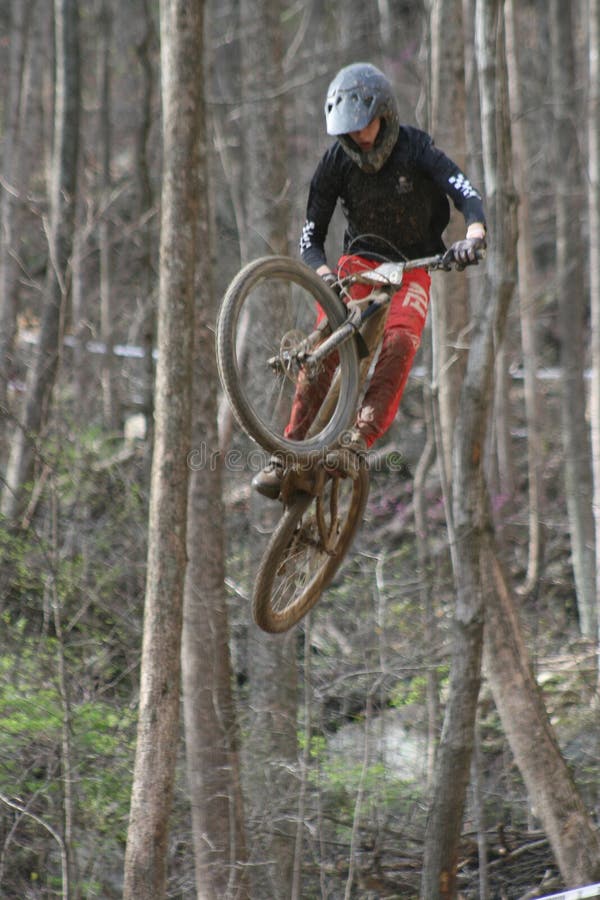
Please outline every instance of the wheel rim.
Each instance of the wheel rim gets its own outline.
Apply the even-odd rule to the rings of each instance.
[[[364,507],[368,490],[368,475],[363,471],[360,481],[335,477],[328,480],[322,495],[311,501],[299,519],[276,568],[269,588],[270,600],[257,624],[269,631],[285,630],[293,625],[312,607],[331,580],[342,562],[357,526]]]
[[[330,420],[308,439],[297,442],[286,437],[285,430],[291,414],[299,368],[293,359],[293,349],[314,330],[319,300],[316,288],[310,284],[310,278],[264,265],[238,286],[235,314],[229,320],[228,351],[231,355],[231,366],[221,366],[222,379],[237,417],[245,429],[269,452],[289,452],[299,457],[316,457],[325,446],[330,446],[352,417],[355,398],[341,397]],[[341,366],[348,367],[355,363],[355,348],[347,344],[340,352]]]

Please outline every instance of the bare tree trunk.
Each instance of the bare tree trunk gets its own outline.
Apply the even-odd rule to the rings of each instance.
[[[252,626],[248,636],[249,682],[251,717],[245,749],[251,840],[250,854],[253,897],[268,897],[272,900],[289,900],[293,886],[295,835],[292,812],[296,810],[297,724],[297,659],[295,651],[296,631],[281,637],[270,637]],[[242,35],[242,80],[244,91],[244,158],[246,246],[250,259],[265,254],[287,253],[290,221],[285,107],[281,87],[284,82],[282,63],[281,3],[271,0],[245,1],[240,6]],[[274,321],[255,323],[261,330],[277,327]],[[257,499],[254,516],[260,503],[263,510],[265,501]],[[274,517],[281,513],[277,507],[268,513]]]
[[[295,827],[294,818],[297,807],[298,782],[296,777],[297,759],[297,680],[296,629],[277,637],[264,634],[254,627],[248,639],[248,652],[251,695],[250,724],[244,750],[246,758],[247,791],[249,799],[249,833],[251,838],[252,896],[286,900],[291,896],[294,877]]]
[[[469,170],[474,176],[474,183],[484,184],[481,141],[481,116],[476,56],[475,51],[475,34],[474,29],[476,0],[462,0],[463,16],[464,63],[465,85],[465,117],[466,147],[469,164]],[[475,273],[471,272],[471,279]]]
[[[261,0],[254,2],[243,0],[241,5],[242,55],[242,74],[244,90],[244,170],[246,177],[246,197],[245,210],[246,246],[250,259],[262,254],[286,253],[288,249],[290,210],[290,184],[287,171],[287,141],[285,127],[285,111],[281,88],[283,78],[282,63],[281,0]]]
[[[527,570],[523,590],[524,594],[531,592],[537,586],[542,549],[541,534],[542,482],[541,475],[542,455],[537,380],[538,356],[537,352],[534,283],[534,270],[529,192],[527,186],[526,162],[529,158],[524,121],[521,94],[521,80],[517,50],[517,29],[515,0],[507,0],[505,7],[508,77],[515,184],[519,198],[518,213],[518,290],[524,377],[524,387],[527,430],[527,459],[529,502],[529,546]]]
[[[488,439],[488,445],[486,449],[486,479],[492,493],[508,498],[514,496],[515,488],[514,455],[511,451],[510,420],[509,379],[507,356],[507,348],[502,345],[497,347],[494,383],[494,404],[492,416],[492,427]]]
[[[600,248],[597,243],[600,232],[600,15],[600,0],[589,0],[589,76],[588,121],[589,224],[590,241],[589,252],[592,335],[592,386],[590,403],[593,477],[594,485],[593,495],[594,501],[595,541],[596,560],[600,559]],[[600,605],[600,567],[596,566],[596,603]],[[600,629],[600,612],[597,605],[597,621]],[[598,676],[600,682],[600,662],[598,663]],[[600,634],[597,642],[600,649]]]
[[[451,483],[452,435],[457,413],[460,390],[466,366],[467,354],[463,337],[469,318],[467,281],[463,277],[445,278],[435,279],[432,285],[431,326],[432,348],[432,391],[425,393],[428,440],[415,474],[415,520],[421,576],[425,631],[428,641],[435,643],[436,624],[429,566],[428,540],[422,497],[427,471],[436,455],[438,463],[445,507],[449,517],[452,502]],[[465,83],[464,60],[455,54],[455,47],[462,42],[463,34],[462,0],[429,0],[428,59],[429,66],[428,97],[429,129],[438,144],[460,162],[465,160]],[[438,677],[434,668],[429,668],[427,678],[428,737],[428,786],[432,788],[435,769],[435,754],[439,737],[440,711]],[[450,226],[447,242],[464,237],[464,224],[455,220]]]
[[[433,587],[433,561],[430,546],[430,538],[426,513],[425,493],[426,477],[435,458],[435,429],[432,419],[435,400],[425,391],[425,410],[427,433],[427,440],[415,471],[413,492],[414,498],[415,533],[419,571],[419,582],[423,621],[423,628],[426,645],[435,650],[438,644],[435,595]],[[428,790],[432,787],[435,768],[435,761],[441,721],[441,712],[439,692],[439,676],[435,665],[431,665],[427,668],[426,681],[427,728],[427,764],[426,769]],[[443,482],[443,461],[439,459]],[[444,497],[448,491],[443,488]]]
[[[138,204],[140,219],[149,219],[143,224],[142,243],[143,248],[141,262],[143,274],[141,289],[144,312],[142,343],[144,350],[144,363],[142,389],[142,409],[145,415],[147,442],[152,447],[154,426],[153,407],[154,360],[153,356],[156,318],[152,261],[153,252],[152,227],[152,218],[149,214],[153,211],[155,200],[150,175],[148,152],[148,144],[152,122],[152,105],[155,86],[155,78],[151,55],[156,36],[149,0],[143,0],[143,33],[136,46],[136,54],[141,68],[142,78],[142,91],[141,116],[135,139],[135,169],[137,182]]]
[[[485,668],[503,726],[532,803],[548,837],[564,880],[571,887],[600,880],[600,837],[574,784],[566,763],[560,752],[545,710],[543,700],[533,674],[507,577],[495,550],[491,531],[485,534],[483,567],[489,586],[486,610]]]
[[[221,495],[221,469],[216,420],[216,373],[213,359],[214,347],[213,329],[209,327],[208,308],[199,320],[195,368],[197,391],[194,404],[194,448],[204,443],[210,463],[190,474],[188,537],[189,564],[186,577],[182,658],[187,771],[192,811],[197,898],[203,900],[249,900],[248,877],[240,773],[240,748],[232,685],[227,606],[224,591],[224,555],[223,510]],[[203,292],[202,297],[208,306],[209,295]]]
[[[300,781],[298,793],[297,814],[294,854],[294,865],[290,900],[302,900],[302,867],[305,824],[305,816],[310,775],[311,752],[313,735],[313,690],[311,664],[312,643],[311,618],[310,614],[305,618],[303,672],[304,692],[303,715],[304,745],[301,762]]]
[[[81,204],[76,213],[76,224],[73,243],[73,250],[71,264],[71,318],[75,341],[73,355],[73,374],[76,410],[76,416],[82,415],[88,396],[87,372],[84,349],[87,329],[85,317],[85,287],[83,281],[83,263],[86,241],[86,236],[81,226]]]
[[[486,828],[484,794],[482,785],[484,772],[484,759],[481,746],[479,723],[476,721],[474,735],[475,735],[471,774],[473,816],[477,830],[479,885],[479,895],[478,900],[489,900],[490,896],[488,854],[488,849],[486,835]]]
[[[512,750],[537,813],[543,824],[565,881],[574,885],[597,880],[600,875],[600,839],[574,785],[549,724],[541,696],[532,672],[507,579],[497,555],[491,527],[484,527],[481,551],[481,565],[486,603],[485,655],[487,676]]]
[[[18,268],[16,260],[18,233],[18,209],[24,201],[19,194],[23,187],[23,154],[21,141],[24,125],[22,120],[23,106],[23,82],[32,9],[35,0],[25,3],[21,0],[12,0],[11,6],[9,72],[3,139],[2,171],[3,183],[1,187],[0,212],[1,239],[0,244],[0,413],[5,413],[7,406],[7,387],[10,376],[11,364],[16,325]]]
[[[464,59],[455,49],[463,43],[462,0],[431,0],[430,15],[430,130],[437,144],[446,151],[463,167],[465,162],[465,84]],[[439,388],[436,394],[439,410],[441,444],[437,449],[449,480],[452,452],[452,433],[456,417],[460,387],[465,373],[467,352],[462,337],[469,319],[467,279],[462,276],[454,275],[434,280],[435,301],[432,305],[432,328],[436,333],[436,371],[432,374]],[[464,222],[456,218],[449,228],[447,242],[464,238]]]
[[[192,444],[195,449],[204,448],[205,466],[191,469],[188,508],[188,563],[185,586],[182,661],[187,773],[191,800],[197,899],[202,900],[250,900],[248,881],[240,772],[240,756],[229,645],[228,613],[224,588],[225,572],[221,465],[217,421],[217,375],[214,351],[214,324],[215,308],[211,272],[212,222],[208,192],[207,127],[205,97],[200,96],[197,114],[202,124],[200,174],[200,246],[205,250],[199,262],[195,323],[194,384],[192,426]],[[204,60],[204,43],[195,49],[199,57]]]
[[[55,0],[55,24],[56,58],[54,142],[50,191],[49,256],[47,286],[37,356],[29,378],[22,424],[15,432],[11,447],[1,505],[2,513],[11,519],[17,515],[23,503],[23,487],[33,475],[35,443],[48,418],[51,399],[58,368],[64,312],[69,282],[69,261],[72,251],[79,140],[80,88],[78,0]]]
[[[449,530],[457,593],[457,603],[449,691],[438,757],[433,795],[426,832],[421,893],[423,900],[455,897],[457,855],[467,786],[469,781],[480,678],[483,641],[484,602],[481,567],[483,538],[486,521],[482,460],[491,400],[495,345],[501,341],[513,289],[511,259],[511,194],[505,195],[504,187],[510,175],[507,170],[506,135],[508,124],[500,106],[496,120],[496,91],[502,91],[507,76],[500,55],[496,66],[497,46],[502,47],[500,0],[477,0],[477,48],[481,96],[483,139],[486,163],[486,191],[491,233],[495,237],[486,265],[486,295],[482,297],[477,311],[454,437],[453,472],[454,496]]]
[[[572,5],[551,0],[550,12],[552,88],[555,129],[553,144],[555,149],[556,243],[556,283],[561,341],[561,412],[565,467],[566,497],[580,628],[583,635],[595,640],[597,627],[594,530],[594,516],[590,499],[593,494],[590,439],[586,417],[586,388],[584,376],[587,307],[584,289],[584,261],[579,192],[585,192],[578,136],[575,124],[576,79],[572,15]]]
[[[162,0],[161,5],[161,54],[164,156],[161,225],[160,270],[155,430],[149,521],[149,541],[137,743],[125,865],[124,900],[161,900],[166,894],[168,830],[179,741],[180,659],[184,580],[186,564],[186,526],[190,432],[195,279],[198,254],[200,115],[203,80],[202,58],[197,49],[202,46],[203,0]]]
[[[114,314],[112,297],[110,208],[111,196],[111,155],[112,133],[110,118],[111,88],[110,50],[112,27],[112,12],[109,0],[100,0],[100,7],[98,15],[98,73],[99,117],[98,140],[100,159],[100,175],[99,196],[100,210],[99,233],[100,269],[100,326],[101,338],[105,346],[101,370],[103,416],[105,426],[109,429],[115,429],[117,425],[117,395],[115,379],[114,344],[113,336],[114,326]]]
[[[73,731],[72,709],[66,659],[65,635],[62,624],[62,603],[57,584],[59,558],[57,497],[53,489],[51,501],[50,524],[50,545],[53,555],[54,571],[50,577],[48,586],[49,604],[53,612],[53,623],[56,636],[56,642],[58,686],[61,703],[62,722],[61,733],[61,776],[64,854],[66,861],[62,890],[63,900],[74,900],[79,897],[77,854],[76,850],[77,846],[74,829],[75,811],[75,769],[73,759],[72,737]]]

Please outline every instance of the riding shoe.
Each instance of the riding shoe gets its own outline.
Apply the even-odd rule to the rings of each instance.
[[[267,498],[275,500],[279,497],[283,473],[283,467],[279,458],[273,457],[266,467],[256,474],[252,480],[252,486],[258,493]]]
[[[356,428],[343,433],[341,437],[337,448],[327,455],[326,462],[332,468],[341,468],[349,473],[358,468],[357,459],[363,458],[367,452],[367,443],[362,434]],[[278,457],[273,457],[266,466],[252,478],[252,486],[258,493],[267,498],[275,500],[279,497],[283,475],[283,465]]]

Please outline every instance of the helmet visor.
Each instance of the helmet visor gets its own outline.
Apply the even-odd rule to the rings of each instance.
[[[327,131],[329,135],[335,136],[361,130],[367,126],[377,114],[377,96],[368,86],[358,84],[347,88],[337,88],[330,92],[326,99],[325,108]]]

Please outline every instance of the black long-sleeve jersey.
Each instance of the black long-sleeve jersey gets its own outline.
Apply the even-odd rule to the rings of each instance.
[[[377,173],[366,174],[346,153],[338,140],[324,154],[311,181],[307,206],[307,215],[300,242],[301,258],[314,269],[326,263],[325,240],[338,198],[347,222],[344,238],[344,252],[396,261],[411,259],[443,252],[442,234],[450,219],[449,197],[464,217],[467,226],[473,222],[485,222],[482,199],[460,168],[434,145],[432,138],[425,132],[410,126],[401,126],[398,139],[388,159]]]

